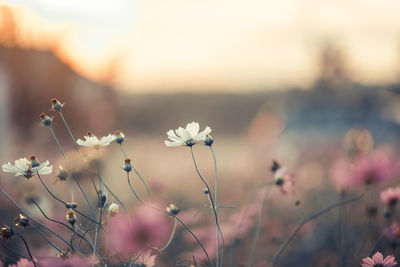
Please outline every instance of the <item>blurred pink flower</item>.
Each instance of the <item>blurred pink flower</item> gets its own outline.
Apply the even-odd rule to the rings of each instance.
[[[386,189],[380,193],[380,199],[381,201],[389,206],[393,206],[397,204],[397,203],[400,199],[400,186],[396,186],[398,187],[390,187]]]
[[[110,222],[108,226],[109,237],[113,244],[110,249],[114,252],[126,257],[131,257],[143,250],[154,247],[161,247],[167,240],[170,234],[172,227],[172,221],[164,214],[159,211],[153,209],[145,206],[140,206],[140,207],[127,213],[121,212],[110,219]]]
[[[94,264],[91,257],[82,257],[76,254],[66,259],[64,259],[57,257],[47,257],[39,260],[39,264],[37,264],[41,267],[73,267],[77,266],[82,267],[90,267]],[[20,267],[19,265],[16,267]],[[32,266],[34,265],[30,265],[28,266]]]
[[[386,228],[384,232],[386,237],[389,239],[393,239],[400,238],[400,226],[397,222],[393,222],[390,226]]]
[[[379,149],[367,154],[358,155],[353,161],[346,159],[340,159],[335,162],[332,168],[332,178],[334,183],[338,188],[343,189],[361,185],[388,181],[398,174],[400,165],[398,160],[395,160],[388,149]]]
[[[373,256],[372,258],[368,257],[362,259],[363,264],[362,262],[361,266],[364,267],[374,267],[378,266],[383,267],[393,267],[397,265],[397,262],[396,262],[394,257],[392,256],[388,256],[384,259],[382,254],[380,252],[376,252]]]
[[[294,193],[294,186],[295,184],[294,179],[294,175],[291,173],[287,172],[286,168],[282,167],[280,167],[275,173],[275,175],[274,180],[276,185],[279,186],[280,190],[282,194],[293,193]]]
[[[17,263],[13,265],[9,265],[9,267],[34,267],[34,265],[30,260],[23,258],[24,259],[20,259]],[[0,265],[1,266],[3,266],[3,264]]]
[[[136,261],[138,265],[142,266],[143,264],[146,267],[151,267],[155,266],[155,262],[157,255],[151,255],[151,250],[148,250],[142,253],[139,253],[139,254]],[[142,265],[140,265],[141,263]]]

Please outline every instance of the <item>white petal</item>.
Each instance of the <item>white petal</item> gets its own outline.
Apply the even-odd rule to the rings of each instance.
[[[206,137],[211,131],[211,128],[207,126],[207,127],[194,138],[196,142],[197,141],[203,141]]]
[[[17,160],[15,160],[15,164],[14,164],[16,168],[17,168],[22,172],[26,171],[29,167],[30,162],[25,158],[21,158]]]
[[[80,139],[79,138],[76,142],[77,144],[81,146],[85,146],[86,145],[84,141]]]
[[[169,130],[167,133],[168,137],[169,138],[174,141],[182,141],[182,139],[177,136],[173,130]]]
[[[47,166],[43,168],[38,171],[38,173],[42,175],[46,175],[52,173],[53,169],[53,166]]]
[[[181,141],[179,142],[171,142],[167,140],[164,141],[166,146],[170,147],[177,146],[181,146],[185,144],[185,143]]]
[[[181,137],[182,139],[182,141],[186,141],[192,138],[191,137],[191,136],[189,132],[185,129],[181,127],[179,127],[176,131],[177,135]]]
[[[197,122],[194,122],[187,124],[186,129],[190,134],[192,139],[193,138],[197,136],[196,135],[199,133],[199,124]]]

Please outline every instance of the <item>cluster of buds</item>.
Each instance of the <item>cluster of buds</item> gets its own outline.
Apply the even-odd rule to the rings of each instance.
[[[57,98],[52,98],[51,100],[52,110],[59,112],[61,111],[63,106],[64,106],[64,104],[60,102]]]
[[[61,166],[59,166],[57,172],[56,177],[57,175],[57,178],[61,181],[65,181],[68,177],[68,172]]]
[[[131,159],[127,158],[126,157],[125,162],[123,169],[124,170],[128,173],[132,170]]]
[[[49,116],[42,112],[39,116],[41,120],[43,125],[46,126],[50,126],[52,122],[53,118],[49,117]]]
[[[98,193],[98,202],[97,204],[99,208],[103,208],[107,202],[107,196],[104,192],[103,194],[103,191],[99,190]]]
[[[108,208],[108,212],[109,216],[113,216],[117,214],[119,211],[119,205],[116,203],[111,203]]]
[[[126,138],[124,134],[124,133],[119,130],[116,130],[114,133],[115,140],[118,144],[122,144],[125,140]]]
[[[211,147],[214,141],[214,139],[211,135],[207,135],[205,141],[204,139],[204,143],[206,146],[210,146]]]
[[[78,206],[76,203],[72,202],[73,203],[66,203],[65,205],[67,209],[72,209],[73,210],[77,208]]]
[[[29,224],[29,219],[25,216],[21,214],[18,215],[20,216],[17,216],[14,220],[16,226],[22,227],[24,228],[28,226]]]
[[[173,215],[177,215],[180,211],[180,210],[176,205],[172,204],[170,204],[170,205],[166,207],[166,211],[171,214]]]
[[[2,225],[0,229],[0,236],[4,239],[9,240],[14,236],[14,232],[12,228],[6,225]]]
[[[76,215],[74,211],[68,211],[66,217],[66,219],[68,222],[69,223],[73,226],[75,225],[76,221]]]

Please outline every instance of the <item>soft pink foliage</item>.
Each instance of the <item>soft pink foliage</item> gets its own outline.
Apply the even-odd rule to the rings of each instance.
[[[373,267],[377,266],[388,267],[393,267],[397,265],[397,262],[396,262],[394,257],[392,256],[387,256],[385,259],[383,256],[380,252],[376,252],[373,256],[372,258],[368,257],[362,259],[362,263],[361,266],[364,267]]]
[[[122,212],[111,218],[108,228],[109,235],[109,239],[112,240],[110,248],[113,252],[125,257],[132,257],[142,250],[147,248],[160,247],[167,241],[172,229],[172,222],[167,215],[157,210],[144,206],[138,208],[127,213]]]
[[[400,238],[400,226],[397,222],[393,222],[389,227],[385,229],[385,236],[390,239],[393,239]]]
[[[275,182],[279,187],[282,194],[293,193],[294,193],[294,187],[295,183],[294,179],[294,175],[286,170],[286,168],[282,167],[275,172]]]
[[[30,260],[26,259],[20,259],[16,264],[12,265],[9,266],[11,267],[34,267],[34,265]]]
[[[359,155],[352,161],[348,159],[340,159],[335,162],[332,168],[332,176],[334,184],[341,189],[350,188],[361,185],[387,181],[395,177],[399,172],[399,161],[393,158],[389,150],[387,149],[379,149],[367,154],[363,154]]]

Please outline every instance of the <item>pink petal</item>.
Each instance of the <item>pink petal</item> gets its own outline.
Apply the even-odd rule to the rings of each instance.
[[[376,252],[373,256],[372,259],[373,259],[375,264],[382,264],[383,262],[383,256],[380,252]]]

